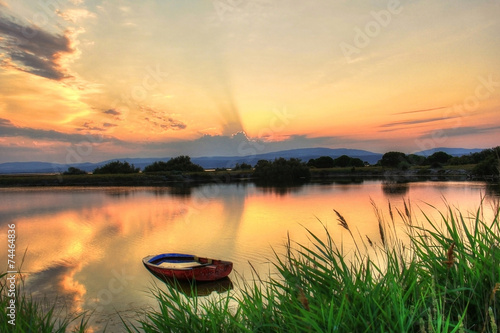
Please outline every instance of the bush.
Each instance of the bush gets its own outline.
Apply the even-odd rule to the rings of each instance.
[[[309,167],[322,168],[330,168],[334,167],[334,161],[332,157],[328,156],[321,156],[321,157],[314,159],[310,159],[307,164]]]
[[[87,174],[87,172],[78,168],[74,167],[69,167],[67,171],[63,172],[63,175],[78,175]]]
[[[125,162],[118,161],[114,161],[109,163],[108,163],[101,167],[96,168],[93,172],[95,174],[120,174],[137,173],[141,170],[139,168],[135,168],[133,164],[131,166],[128,162],[124,161]]]
[[[445,165],[454,157],[442,151],[438,151],[427,157],[424,163],[424,164],[429,165]]]
[[[380,164],[385,167],[393,168],[397,168],[398,167],[403,163],[407,163],[409,162],[405,154],[401,152],[396,152],[392,151],[394,152],[388,152],[383,155],[381,161],[380,159]]]
[[[298,159],[294,158],[287,160],[283,158],[278,158],[272,162],[265,160],[259,160],[255,166],[254,175],[257,178],[261,181],[268,182],[282,183],[293,182],[300,180],[308,180],[310,177],[310,171],[307,165]]]
[[[252,168],[252,166],[251,165],[246,163],[241,163],[243,164],[236,163],[235,167],[231,169],[234,170],[251,170]]]
[[[161,161],[157,161],[152,164],[145,167],[143,172],[170,172],[174,171],[183,172],[203,172],[204,170],[202,166],[192,163],[189,156],[182,155],[177,157],[173,158],[166,162]]]

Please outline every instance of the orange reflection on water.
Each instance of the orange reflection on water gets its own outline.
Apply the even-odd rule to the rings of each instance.
[[[122,324],[116,313],[133,315],[135,310],[155,305],[147,289],[156,281],[142,265],[141,260],[145,255],[169,252],[189,253],[234,261],[234,277],[238,274],[251,278],[252,269],[249,262],[265,277],[269,269],[267,262],[274,259],[273,249],[280,254],[289,234],[292,241],[307,245],[311,244],[306,228],[319,236],[324,235],[323,225],[327,227],[337,245],[343,244],[347,252],[352,249],[353,241],[347,231],[339,225],[334,209],[345,218],[358,243],[367,236],[377,245],[381,242],[378,221],[369,199],[375,203],[385,221],[390,222],[388,202],[391,202],[396,228],[404,225],[396,211],[404,212],[404,202],[411,201],[414,218],[421,218],[420,207],[433,217],[439,218],[439,214],[424,203],[431,203],[441,209],[445,207],[443,195],[451,205],[460,207],[464,211],[472,211],[479,205],[484,184],[468,182],[418,183],[403,183],[366,181],[362,184],[342,184],[308,185],[284,189],[259,187],[252,185],[207,185],[189,188],[112,188],[90,189],[82,188],[14,191],[0,190],[1,202],[13,202],[0,207],[0,232],[5,235],[8,223],[16,223],[18,257],[23,249],[29,248],[21,271],[29,273],[28,285],[35,295],[56,295],[66,301],[70,310],[94,310],[93,323],[98,326],[107,322],[109,330]],[[0,260],[6,261],[6,253],[0,253]],[[487,204],[496,200],[487,197]]]

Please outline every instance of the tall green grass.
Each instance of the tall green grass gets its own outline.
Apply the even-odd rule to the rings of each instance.
[[[16,332],[23,333],[27,332],[48,333],[81,332],[86,332],[88,328],[88,317],[85,313],[77,314],[66,313],[64,309],[57,306],[55,302],[46,300],[42,301],[34,300],[26,291],[24,287],[24,280],[19,272],[16,276],[15,298],[9,296],[10,291],[6,273],[0,273],[0,306],[1,310],[0,319],[0,332]],[[14,325],[8,322],[14,319],[7,316],[7,308],[11,299],[15,299],[15,303],[16,308],[15,313]]]
[[[439,219],[435,220],[423,212],[423,221],[416,221],[409,202],[404,202],[404,209],[393,209],[389,203],[389,221],[384,220],[382,211],[374,205],[376,219],[379,229],[379,239],[361,238],[353,233],[349,222],[340,213],[335,211],[340,226],[349,232],[355,244],[353,250],[346,251],[334,243],[330,228],[324,227],[324,235],[315,234],[306,229],[313,244],[307,246],[287,241],[285,255],[275,255],[274,263],[280,277],[269,276],[266,280],[256,274],[254,282],[240,282],[239,291],[228,293],[224,296],[205,299],[184,296],[173,287],[153,289],[159,308],[145,313],[137,326],[124,323],[128,332],[387,332],[497,332],[500,315],[500,243],[499,208],[495,206],[493,217],[486,220],[482,204],[476,212],[465,215],[450,206],[444,211],[438,212]],[[397,235],[402,223],[405,230],[404,237]]]

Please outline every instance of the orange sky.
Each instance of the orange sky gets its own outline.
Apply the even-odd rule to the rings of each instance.
[[[0,161],[92,162],[121,157],[162,157],[180,155],[242,155],[241,146],[250,143],[259,148],[258,152],[307,147],[355,148],[381,152],[399,150],[408,153],[438,147],[490,148],[498,145],[500,96],[499,27],[500,2],[492,1],[380,1],[375,4],[358,1],[290,1],[278,0],[240,1],[216,0],[171,2],[119,0],[98,1],[88,0],[54,1],[0,0]]]

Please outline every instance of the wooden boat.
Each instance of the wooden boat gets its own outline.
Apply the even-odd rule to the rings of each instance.
[[[202,281],[213,281],[221,279],[228,276],[231,271],[233,266],[232,262],[206,258],[188,254],[170,253],[164,253],[166,254],[152,255],[143,258],[143,263],[150,272],[161,279],[187,280]]]

